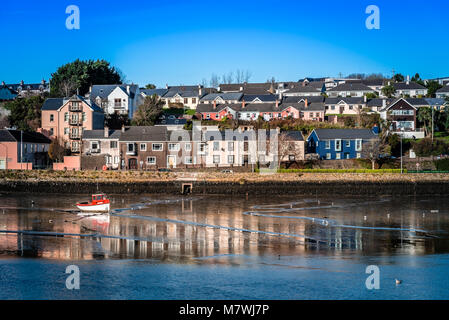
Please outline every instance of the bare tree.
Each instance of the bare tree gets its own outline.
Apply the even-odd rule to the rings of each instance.
[[[213,73],[211,76],[210,82],[210,86],[213,88],[217,88],[219,86],[220,78],[220,77]]]
[[[291,163],[302,159],[304,152],[301,146],[301,142],[297,141],[285,132],[280,134],[278,138],[279,154],[279,159],[280,163],[285,162]]]
[[[249,82],[250,77],[251,79],[252,73],[252,72],[248,70],[246,70],[244,77],[244,82]]]
[[[236,83],[242,83],[244,79],[244,72],[242,70],[238,69],[236,71]]]
[[[380,158],[385,149],[385,145],[382,140],[383,139],[373,139],[363,144],[363,148],[362,157],[371,161],[373,171],[375,168],[376,161],[380,159]]]
[[[66,79],[62,81],[60,85],[61,94],[65,96],[63,97],[68,97],[75,93],[76,88],[77,90],[77,85],[75,81],[71,79]]]

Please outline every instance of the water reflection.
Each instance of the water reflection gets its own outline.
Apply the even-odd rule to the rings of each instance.
[[[446,199],[392,198],[319,198],[284,197],[276,199],[258,198],[229,198],[217,196],[207,196],[200,198],[167,197],[163,199],[152,196],[111,196],[113,211],[110,215],[90,216],[73,212],[73,204],[77,199],[54,195],[40,197],[29,195],[2,195],[0,199],[0,254],[6,256],[37,257],[62,260],[120,259],[151,259],[187,263],[237,263],[252,256],[271,255],[278,256],[299,256],[307,254],[329,255],[339,257],[349,254],[356,256],[373,255],[445,253],[449,251],[448,221],[445,205]]]

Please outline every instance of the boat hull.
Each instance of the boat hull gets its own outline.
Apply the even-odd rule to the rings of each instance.
[[[110,210],[110,203],[106,203],[102,204],[91,205],[87,204],[78,204],[76,205],[78,209],[82,210],[80,211],[91,212],[109,212]]]

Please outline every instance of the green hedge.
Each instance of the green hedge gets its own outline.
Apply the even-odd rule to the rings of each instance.
[[[435,166],[438,172],[439,171],[449,171],[449,159],[442,159],[434,161]]]
[[[401,169],[378,169],[374,170],[370,169],[281,169],[277,172],[282,173],[401,173]],[[407,173],[407,169],[403,169],[403,173]]]

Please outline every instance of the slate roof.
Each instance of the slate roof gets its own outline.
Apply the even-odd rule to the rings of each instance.
[[[424,98],[406,98],[405,100],[409,103],[414,106],[427,106],[429,105],[428,101]]]
[[[304,141],[304,139],[303,135],[301,131],[287,131],[283,132],[288,138],[297,141]]]
[[[277,95],[269,94],[244,94],[241,100],[247,102],[251,102],[258,98],[260,100],[263,102],[275,102],[278,98],[278,96]]]
[[[160,97],[163,97],[168,91],[168,89],[142,89],[141,92],[148,96],[151,96],[155,94]]]
[[[112,84],[110,85],[93,85],[91,90],[90,95],[91,100],[96,98],[99,97],[103,99],[105,99],[118,87],[120,87],[122,91],[126,94],[130,96],[131,99],[134,99],[138,87],[137,85],[117,84]],[[128,94],[127,90],[127,86],[129,86],[130,93]]]
[[[98,112],[102,113],[104,112],[97,104],[92,101],[85,98],[79,95],[75,95],[69,98],[50,98],[46,99],[41,109],[41,110],[45,111],[46,110],[57,110],[62,107],[65,103],[72,99],[77,99],[82,101],[88,105],[94,112]]]
[[[315,129],[315,131],[319,140],[340,139],[361,139],[366,140],[375,139],[379,137],[373,133],[371,129]]]
[[[323,84],[320,85],[322,86],[310,85],[314,82],[312,82],[307,85],[303,86],[302,85],[298,86],[296,86],[287,90],[286,93],[301,93],[308,92],[306,93],[313,92],[311,93],[321,92],[323,88]]]
[[[284,110],[289,107],[293,107],[301,111],[320,111],[324,110],[324,103],[310,103],[306,109],[305,103],[279,103],[278,109],[276,107],[276,103],[249,103],[245,104],[245,108],[242,108],[242,103],[236,104],[217,104],[215,110],[213,104],[199,104],[196,110],[201,113],[208,112],[216,113],[228,107],[237,112],[280,112]]]
[[[444,86],[435,92],[440,93],[449,93],[449,85],[446,85]]]
[[[23,131],[22,134],[22,141],[28,143],[35,143],[50,144],[51,140],[42,134],[40,133]],[[3,129],[5,130],[0,130],[0,141],[7,142],[20,142],[21,140],[21,131],[19,130],[13,130]]]
[[[121,133],[120,141],[130,142],[149,141],[168,141],[168,137],[167,128],[164,126],[132,126],[130,127],[126,127],[124,132]]]
[[[323,96],[284,96],[283,99],[283,103],[298,103],[307,99],[308,103],[312,103],[323,102],[325,101],[325,97]]]
[[[163,97],[164,98],[171,98],[177,95],[178,95],[181,97],[199,97],[199,90],[197,86],[196,89],[187,89],[169,88],[167,92]]]
[[[370,107],[382,107],[383,105],[383,100],[386,100],[386,105],[388,105],[396,99],[392,98],[386,99],[378,98],[368,99],[367,106]]]
[[[121,134],[121,130],[114,130],[110,129],[109,132],[109,136],[107,137],[104,136],[104,130],[85,130],[82,135],[83,139],[90,140],[98,139],[99,140],[120,139]]]
[[[425,98],[425,99],[430,106],[441,106],[446,105],[448,104],[445,99],[439,98]]]
[[[372,92],[373,90],[369,87],[361,83],[356,83],[358,82],[353,83],[351,82],[348,82],[341,84],[334,88],[327,90],[330,92],[335,92],[346,91],[344,92],[353,91],[368,91]]]
[[[343,101],[348,104],[365,104],[364,99],[363,97],[337,97],[335,98],[326,98],[324,102],[326,105],[337,104],[341,101]]]
[[[325,110],[325,106],[324,103],[318,103],[320,102],[314,103],[308,103],[308,105],[306,108],[305,103],[301,102],[302,103],[287,103],[283,102],[279,107],[280,110],[284,110],[284,109],[289,107],[293,107],[300,111],[323,111]]]
[[[17,91],[20,89],[18,88],[22,88],[22,90],[40,90],[44,91],[45,90],[49,90],[49,83],[47,82],[43,83],[33,83],[27,84],[29,83],[20,84],[22,83],[16,84],[5,84],[5,86],[12,90]]]
[[[397,90],[414,90],[418,89],[419,90],[423,90],[427,88],[415,82],[409,82],[408,84],[405,82],[400,82],[398,83],[392,83],[392,86]]]
[[[203,101],[212,101],[216,99],[217,97],[221,97],[222,99],[226,101],[227,100],[235,101],[235,100],[239,101],[243,95],[243,93],[239,92],[230,92],[228,93],[213,93],[207,94],[203,97],[200,99]]]

